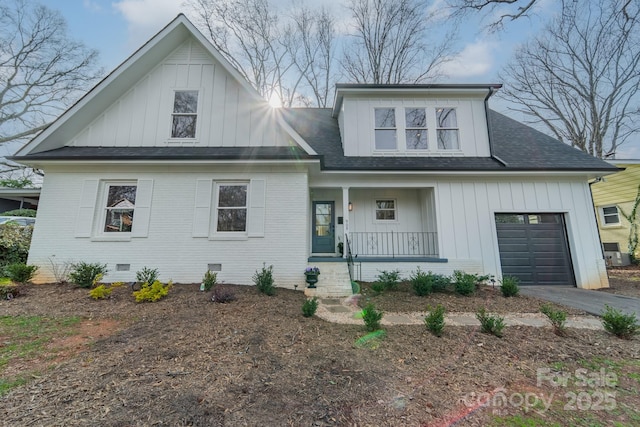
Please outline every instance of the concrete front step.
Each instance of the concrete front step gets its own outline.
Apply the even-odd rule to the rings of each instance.
[[[308,267],[317,267],[321,270],[315,288],[305,288],[305,294],[309,297],[341,297],[350,296],[352,292],[351,282],[348,269],[347,262],[317,262],[312,265],[310,263]]]

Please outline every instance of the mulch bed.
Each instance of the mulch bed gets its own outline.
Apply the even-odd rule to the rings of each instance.
[[[353,343],[366,333],[363,326],[334,324],[301,316],[302,292],[280,289],[274,298],[259,294],[254,287],[227,285],[239,298],[230,304],[212,304],[209,292],[200,292],[196,285],[175,285],[168,297],[156,303],[135,304],[127,287],[117,289],[110,300],[92,301],[85,290],[55,284],[27,287],[23,296],[10,301],[0,301],[1,315],[81,316],[86,324],[101,324],[100,334],[90,331],[85,346],[30,377],[28,382],[0,398],[0,426],[176,426],[261,425],[354,426],[441,425],[478,426],[491,425],[495,414],[488,408],[473,410],[464,397],[502,387],[514,393],[540,389],[536,384],[536,369],[561,363],[573,370],[581,360],[636,361],[640,358],[640,340],[622,341],[602,331],[571,330],[566,338],[557,337],[548,328],[508,327],[503,338],[483,334],[471,327],[447,327],[442,338],[434,338],[423,326],[396,326],[387,328],[387,337],[371,347],[358,348]],[[637,407],[640,369],[638,365],[634,376],[621,380],[618,408]],[[629,422],[631,415],[622,410],[615,413],[589,412],[594,420]],[[569,423],[574,413],[547,414],[547,422]],[[524,309],[530,299],[521,297],[503,302]],[[509,407],[504,414],[524,414],[522,408]],[[467,311],[465,301],[457,309]],[[421,298],[421,307],[430,302]],[[401,300],[400,291],[392,299]]]

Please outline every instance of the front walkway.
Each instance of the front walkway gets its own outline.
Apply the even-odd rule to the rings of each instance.
[[[620,310],[626,314],[631,314],[635,313],[637,319],[640,319],[640,298],[614,294],[599,291],[582,289],[570,286],[521,286],[520,289],[521,294],[535,297],[566,306],[582,310],[599,317],[605,309],[605,305],[609,305],[613,308]]]
[[[363,321],[359,316],[361,309],[357,304],[357,298],[350,297],[345,299],[331,298],[320,299],[316,315],[323,320],[335,323],[363,325]],[[546,317],[540,313],[518,313],[503,315],[506,326],[520,326],[547,327],[551,326]],[[423,325],[426,312],[403,313],[391,313],[385,312],[381,322],[383,326],[404,325]],[[570,328],[598,330],[603,329],[600,319],[592,316],[568,316],[566,326]],[[444,324],[454,326],[479,326],[480,324],[473,313],[446,313]]]

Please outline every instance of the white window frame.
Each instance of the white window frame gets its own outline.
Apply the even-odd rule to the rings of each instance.
[[[425,152],[429,151],[430,141],[429,133],[428,114],[429,108],[425,106],[413,106],[411,107],[404,107],[404,116],[403,114],[404,122],[404,131],[403,135],[404,139],[404,145],[405,151],[409,153],[420,152]],[[427,138],[426,137],[427,148],[409,148],[407,140],[407,131],[417,131],[415,130],[424,132]],[[406,120],[406,115],[409,110],[423,110],[425,113],[425,122],[424,127],[417,127],[409,126]]]
[[[434,108],[435,118],[436,123],[435,128],[436,136],[434,149],[441,152],[453,152],[462,150],[460,147],[461,143],[460,134],[459,119],[458,114],[459,111],[457,107],[449,106],[438,106]],[[442,109],[450,109],[455,111],[456,119],[456,127],[440,127],[438,121],[438,110]],[[452,131],[455,130],[457,135],[457,148],[440,148],[439,143],[439,131]]]
[[[619,208],[615,205],[608,205],[606,206],[601,206],[599,209],[601,221],[601,225],[603,228],[612,227],[621,227],[620,213]],[[613,216],[614,214],[617,218],[617,222],[613,223],[606,223],[606,217]],[[616,211],[615,214],[611,213],[607,214],[603,211],[609,208],[615,208]]]
[[[250,203],[250,181],[216,181],[214,189],[215,193],[213,211],[214,218],[213,222],[212,234],[215,236],[233,236],[244,237],[248,236]],[[243,209],[246,211],[245,216],[245,229],[241,231],[218,231],[218,219],[219,217],[218,212],[221,207],[219,205],[220,192],[220,188],[225,186],[242,186],[246,187],[246,192],[245,207],[222,207],[224,209]]]
[[[385,152],[395,152],[399,150],[399,140],[398,121],[397,112],[398,108],[394,106],[377,106],[373,108],[373,118],[374,132],[373,139],[374,151]],[[376,134],[378,130],[391,130],[395,131],[395,148],[378,148],[376,144]],[[376,121],[376,110],[393,110],[394,115],[395,127],[378,127]]]
[[[198,142],[199,131],[201,120],[201,108],[203,96],[203,90],[200,88],[173,88],[171,92],[169,109],[170,111],[170,117],[168,131],[169,139],[168,137],[169,142]],[[193,137],[176,137],[172,136],[173,122],[175,116],[193,116],[196,115],[196,124]],[[196,113],[175,113],[174,110],[176,92],[196,92],[198,98],[197,100]]]
[[[103,187],[103,193],[100,206],[101,212],[99,226],[99,235],[112,237],[125,236],[131,236],[136,219],[135,210],[136,210],[134,201],[134,207],[129,210],[133,210],[132,222],[130,231],[113,231],[109,232],[105,231],[107,216],[110,209],[107,205],[108,204],[109,190],[111,187],[130,186],[136,187],[136,199],[138,196],[138,181],[105,181]]]
[[[398,221],[398,208],[397,199],[391,198],[374,198],[374,222],[389,223]],[[394,211],[394,219],[378,219],[377,215],[378,211]],[[378,202],[387,202],[389,201],[393,202],[393,209],[385,209],[387,208],[379,209],[378,206]]]

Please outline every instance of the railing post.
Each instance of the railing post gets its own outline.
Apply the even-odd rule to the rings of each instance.
[[[391,234],[391,242],[392,254],[392,258],[395,258],[395,251],[394,236],[394,232],[392,229]]]

